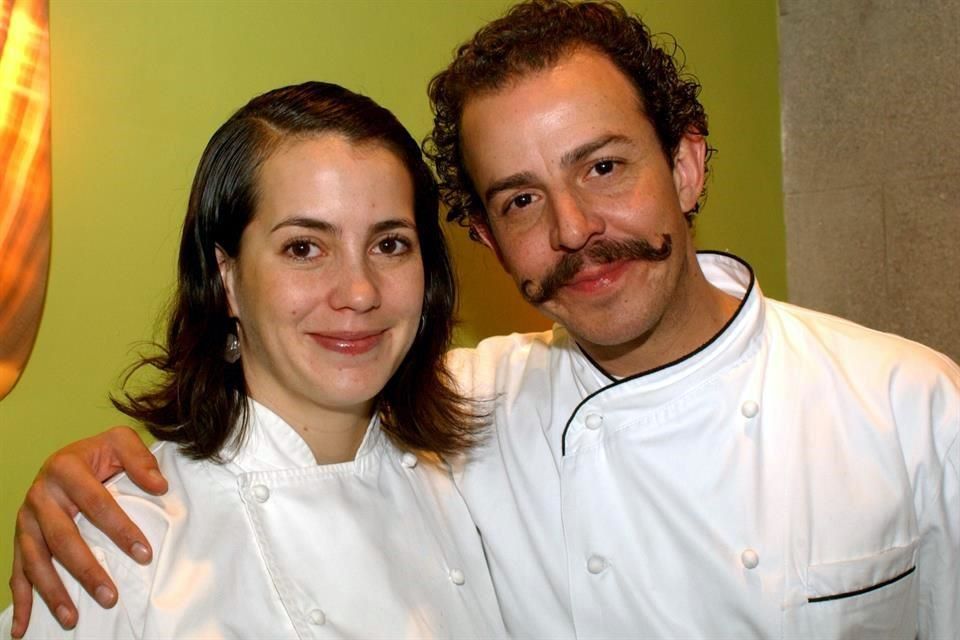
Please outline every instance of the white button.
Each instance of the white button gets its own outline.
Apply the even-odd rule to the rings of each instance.
[[[269,498],[270,492],[267,486],[261,485],[254,485],[252,489],[253,496],[255,500],[261,503],[266,502]]]
[[[743,403],[741,409],[742,415],[748,418],[753,418],[758,414],[759,410],[759,406],[756,402],[751,400]]]
[[[414,468],[417,464],[418,460],[415,454],[409,452],[405,452],[401,457],[401,463],[403,467],[408,468]]]
[[[319,609],[315,609],[309,612],[309,616],[311,624],[318,625],[324,625],[326,621],[325,615],[323,611]]]
[[[744,567],[751,570],[757,567],[759,563],[759,555],[752,549],[745,549],[741,555],[741,561]]]
[[[603,420],[603,416],[598,414],[589,414],[585,420],[585,426],[589,429],[594,430],[599,429],[602,424]]]
[[[449,578],[453,584],[460,586],[465,583],[465,577],[463,571],[459,569],[454,568],[449,571]]]
[[[606,567],[606,562],[604,558],[597,555],[593,555],[588,559],[587,566],[588,571],[593,574],[598,574],[602,572]]]

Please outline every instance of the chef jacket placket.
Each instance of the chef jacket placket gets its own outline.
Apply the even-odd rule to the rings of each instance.
[[[564,430],[561,482],[563,525],[567,554],[570,595],[577,638],[599,638],[676,635],[703,629],[702,621],[686,620],[678,612],[717,609],[715,620],[723,620],[727,630],[741,608],[757,633],[756,620],[762,620],[761,636],[778,634],[785,559],[783,551],[783,474],[760,463],[765,455],[782,455],[784,436],[771,419],[772,430],[762,430],[763,374],[755,362],[760,352],[763,314],[753,290],[751,273],[729,290],[745,300],[735,317],[717,339],[686,359],[653,372],[610,383],[587,397],[573,411]],[[677,601],[691,590],[676,587],[686,582],[712,580],[717,586],[714,602],[693,603]],[[756,503],[737,504],[739,498]]]
[[[355,461],[326,468],[317,467],[243,473],[238,479],[239,489],[263,561],[282,604],[299,638],[361,637],[371,629],[395,637],[443,636],[470,628],[497,638],[495,599],[474,530],[450,526],[451,522],[469,521],[469,513],[443,469],[422,466],[415,454],[388,447],[381,433],[371,433],[369,446],[365,445]],[[349,598],[347,585],[366,584],[362,599]],[[312,544],[312,566],[303,566],[301,547]]]
[[[706,382],[694,392],[717,412],[705,437],[716,444],[716,460],[695,453],[685,438],[696,438],[696,426],[682,416],[704,403],[681,397],[658,405],[655,390],[647,394],[654,406],[639,402],[641,381],[614,385],[585,400],[571,416],[566,436],[561,481],[563,519],[573,615],[577,638],[598,638],[675,635],[704,629],[701,621],[685,620],[677,613],[698,609],[697,604],[668,600],[666,594],[682,597],[688,591],[674,586],[684,581],[711,580],[717,585],[715,602],[702,602],[700,608],[724,610],[714,618],[729,626],[741,609],[746,619],[765,621],[760,635],[777,635],[784,576],[784,474],[759,462],[765,456],[783,449],[784,439],[772,418],[770,433],[764,433],[761,422],[762,378],[749,366],[734,367],[721,381]],[[697,457],[707,485],[729,485],[712,495],[708,487],[685,494],[685,484],[697,485],[690,470],[677,465],[672,477],[669,460],[689,451]],[[723,388],[745,388],[744,397],[722,399]],[[721,505],[721,500],[733,496],[757,503]],[[686,544],[675,533],[685,528],[690,535]],[[630,622],[641,620],[649,626],[639,628]],[[748,375],[752,381],[729,380]],[[729,492],[729,486],[743,487],[741,491]],[[632,459],[634,470],[623,471]],[[726,519],[710,516],[726,512]]]
[[[279,544],[272,541],[264,521],[271,517],[270,510],[273,506],[270,502],[272,493],[278,490],[272,477],[286,472],[258,472],[244,474],[238,478],[240,493],[253,529],[258,547],[271,578],[279,599],[296,631],[298,638],[319,638],[318,628],[327,623],[326,614],[319,603],[310,602],[288,571],[284,570],[283,564],[275,552]],[[328,579],[336,579],[333,575]]]

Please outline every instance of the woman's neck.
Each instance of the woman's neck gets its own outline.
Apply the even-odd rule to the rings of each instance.
[[[317,464],[332,464],[354,460],[366,433],[371,417],[369,413],[358,415],[328,413],[326,416],[313,416],[307,419],[293,421],[285,419],[288,423],[304,440],[312,452]]]
[[[301,436],[313,454],[317,464],[332,464],[354,460],[366,433],[370,421],[373,415],[374,401],[353,407],[333,408],[320,406],[308,401],[296,401],[282,394],[257,393],[251,388],[249,392],[250,397],[267,407],[279,416],[297,433]]]

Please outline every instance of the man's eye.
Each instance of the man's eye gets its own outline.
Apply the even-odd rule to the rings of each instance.
[[[593,170],[599,175],[605,175],[610,173],[614,170],[615,166],[615,162],[612,160],[603,160],[598,162],[593,165]]]
[[[523,192],[504,199],[500,207],[500,214],[504,216],[509,216],[515,210],[521,210],[529,207],[533,212],[541,196],[534,192]]]
[[[510,204],[514,207],[519,208],[523,208],[531,204],[533,200],[532,194],[524,193],[516,196],[511,200]]]

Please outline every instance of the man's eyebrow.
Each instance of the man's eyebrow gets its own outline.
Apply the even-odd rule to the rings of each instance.
[[[496,181],[489,186],[484,193],[484,203],[490,202],[491,199],[500,192],[530,184],[535,181],[534,175],[529,172],[521,172],[506,177]]]
[[[631,140],[626,136],[619,134],[609,134],[583,144],[563,154],[561,161],[562,167],[568,167],[581,161],[596,151],[611,144],[631,144]],[[520,172],[495,181],[485,190],[483,202],[487,203],[500,192],[528,185],[536,181],[535,176],[529,172]]]
[[[616,143],[624,144],[622,143],[630,144],[630,139],[624,135],[616,134],[610,134],[585,143],[565,153],[561,159],[561,166],[566,167],[576,164],[598,150],[608,145]]]
[[[271,233],[285,227],[300,227],[307,228],[327,233],[340,234],[340,229],[338,226],[326,221],[310,217],[291,217],[283,220],[278,223],[271,229]]]

